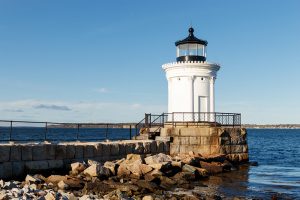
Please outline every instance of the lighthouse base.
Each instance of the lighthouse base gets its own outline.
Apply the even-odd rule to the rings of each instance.
[[[179,126],[174,127],[166,125],[160,131],[160,137],[171,137],[170,148],[170,154],[174,156],[181,154],[187,154],[190,152],[198,153],[204,156],[219,154],[225,154],[230,161],[238,163],[246,162],[249,160],[248,156],[247,133],[246,129],[238,127],[226,128],[228,127],[222,127],[200,126],[196,126],[190,125],[189,127]]]

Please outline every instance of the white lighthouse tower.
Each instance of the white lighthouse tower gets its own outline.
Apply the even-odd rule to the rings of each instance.
[[[168,113],[172,113],[172,121],[214,121],[213,114],[212,114],[215,110],[214,84],[217,76],[217,72],[220,68],[220,65],[212,63],[206,61],[206,53],[207,41],[199,39],[194,36],[194,30],[191,26],[189,29],[189,36],[182,40],[175,42],[177,53],[177,62],[164,64],[162,67],[166,73],[166,77],[168,81]]]

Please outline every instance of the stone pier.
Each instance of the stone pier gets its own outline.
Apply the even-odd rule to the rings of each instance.
[[[36,144],[32,143],[16,144],[0,144],[0,179],[9,179],[18,177],[22,177],[28,173],[35,173],[52,170],[66,169],[72,162],[81,161],[86,161],[90,159],[98,161],[105,161],[119,159],[127,156],[127,154],[132,153],[145,155],[150,154],[163,153],[170,154],[169,142],[156,141],[150,140],[129,140],[127,141],[103,142],[71,142],[52,144],[46,143]]]
[[[175,127],[166,125],[161,129],[160,136],[162,138],[170,138],[170,155],[182,154],[186,154],[191,151],[205,155],[221,154],[225,154],[229,160],[239,163],[248,161],[248,155],[247,134],[246,129],[238,127],[233,128],[219,127],[214,127],[207,125],[201,125],[199,126],[191,124],[187,127],[186,124],[182,124],[182,126],[179,125]]]

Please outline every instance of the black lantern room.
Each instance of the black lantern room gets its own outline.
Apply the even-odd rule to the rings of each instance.
[[[175,42],[175,44],[177,48],[177,61],[206,61],[206,47],[208,43],[207,41],[199,39],[193,35],[194,31],[194,30],[191,26],[188,31],[189,31],[189,36],[186,38],[182,40]]]

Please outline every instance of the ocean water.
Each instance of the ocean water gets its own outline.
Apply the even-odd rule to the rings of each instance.
[[[234,197],[238,196],[243,197],[265,199],[270,199],[275,196],[279,199],[300,199],[300,129],[248,129],[248,135],[249,155],[250,161],[254,161],[258,162],[258,166],[246,166],[242,167],[237,171],[221,174],[210,178],[206,183],[214,185],[216,190],[227,197]]]

